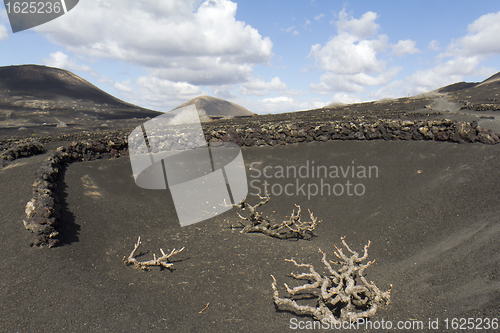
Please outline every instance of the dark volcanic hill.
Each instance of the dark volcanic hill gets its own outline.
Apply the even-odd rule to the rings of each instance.
[[[459,94],[465,92],[463,91],[469,92],[472,88],[474,94],[479,94],[478,98],[485,96],[493,90],[497,90],[500,85],[500,72],[499,72],[480,82],[460,82],[445,86],[436,90],[437,92],[442,93],[455,93]]]
[[[254,115],[254,114],[244,107],[234,103],[221,99],[210,96],[199,96],[194,98],[170,111],[174,111],[179,108],[194,104],[196,107],[201,118],[204,119],[210,118],[213,119],[223,118],[246,117],[250,117]]]
[[[110,120],[154,117],[162,113],[156,111],[145,109],[123,101],[101,90],[87,81],[68,71],[51,67],[36,65],[22,65],[0,67],[0,127],[33,126],[44,124],[78,123],[92,121],[105,121]]]
[[[500,72],[499,72],[495,74],[486,79],[479,84],[482,84],[491,83],[496,81],[500,81]]]
[[[476,111],[496,111],[500,110],[500,72],[493,75],[481,82],[473,83],[469,83],[461,82],[438,89],[438,92],[443,93],[451,93],[454,99],[464,104],[465,105],[461,108]]]

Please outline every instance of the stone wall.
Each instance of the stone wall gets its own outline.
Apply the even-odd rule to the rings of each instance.
[[[10,161],[23,157],[27,157],[45,152],[43,146],[37,139],[32,141],[17,141],[0,143],[0,151],[1,149],[0,159]]]
[[[70,163],[78,161],[89,161],[97,159],[103,159],[116,158],[122,156],[128,156],[127,142],[126,137],[114,136],[107,135],[100,139],[94,138],[90,140],[74,141],[69,144],[59,147],[54,151],[50,152],[48,156],[40,166],[36,173],[36,177],[32,185],[33,191],[33,198],[27,203],[25,211],[26,216],[23,223],[27,230],[31,230],[34,234],[30,243],[33,246],[44,246],[53,247],[58,245],[59,241],[58,237],[59,233],[56,229],[60,218],[57,191],[55,183],[61,170]]]
[[[500,142],[499,134],[478,126],[476,122],[456,122],[449,120],[397,120],[380,120],[375,122],[353,121],[348,122],[336,121],[313,123],[287,121],[271,123],[251,122],[250,126],[242,124],[222,124],[215,122],[203,124],[206,140],[210,142],[232,142],[242,146],[267,146],[291,144],[301,142],[340,140],[430,140],[463,143],[480,142],[486,144],[496,144]],[[54,138],[44,138],[39,141],[45,142],[74,140],[59,147],[54,151],[50,152],[38,170],[33,185],[33,196],[26,206],[26,217],[23,221],[24,227],[34,233],[31,243],[32,246],[44,246],[53,247],[59,244],[57,228],[59,217],[57,190],[55,183],[61,170],[72,162],[128,156],[127,140],[131,130],[121,130],[110,133],[85,133],[65,135]],[[20,157],[42,152],[43,148],[42,143],[29,141],[11,145],[1,156]]]
[[[374,140],[378,139],[389,140],[425,140],[446,141],[462,143],[478,141],[487,144],[495,144],[500,142],[498,133],[479,127],[475,121],[471,123],[463,121],[457,122],[445,119],[441,120],[398,120],[382,120],[374,122],[353,121],[349,122],[335,121],[317,124],[289,122],[267,123],[255,126],[233,126],[225,125],[219,126],[215,123],[206,126],[204,130],[208,141],[212,142],[223,141],[230,141],[243,146],[281,145],[300,142],[339,140]]]

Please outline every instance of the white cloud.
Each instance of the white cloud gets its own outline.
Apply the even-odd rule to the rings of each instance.
[[[453,83],[463,81],[465,76],[473,75],[476,76],[487,77],[496,71],[493,69],[480,66],[480,59],[468,57],[457,57],[446,62],[429,69],[416,71],[411,75],[401,80],[392,81],[379,89],[371,92],[369,96],[374,99],[387,98],[392,98],[410,95],[411,96],[428,92]]]
[[[345,8],[338,15],[339,19],[336,23],[337,27],[339,33],[346,32],[359,38],[364,39],[375,35],[380,27],[375,21],[378,16],[376,13],[369,11],[362,15],[360,19],[356,19],[350,16],[346,13]]]
[[[228,0],[206,0],[202,2],[198,0],[143,1],[127,0],[97,0],[93,1],[81,1],[76,9],[61,17],[36,28],[38,32],[49,31],[58,31],[47,35],[50,40],[66,47],[75,54],[91,56],[97,58],[110,58],[145,67],[152,73],[161,73],[161,78],[169,81],[188,82],[195,85],[202,84],[224,84],[247,81],[255,64],[268,64],[272,55],[272,43],[268,37],[263,38],[253,27],[235,19],[237,4]]]
[[[130,79],[128,79],[124,81],[120,83],[121,82],[115,82],[113,86],[115,89],[123,93],[133,93],[134,91],[134,89],[131,84]]]
[[[134,104],[136,101],[140,101],[139,105],[146,103],[161,111],[167,111],[193,98],[205,93],[198,87],[185,82],[174,82],[153,77],[147,76],[142,76],[137,79],[136,83],[139,89],[132,94],[128,95]]]
[[[500,55],[500,45],[498,42],[498,36],[500,36],[500,12],[483,15],[472,23],[468,25],[468,33],[464,36],[453,42],[447,47],[446,51],[439,55],[437,59],[442,62],[437,65],[432,71],[438,75],[451,76],[449,75],[470,76],[489,76],[495,69],[485,67],[480,65],[489,57],[495,55]],[[448,58],[450,60],[443,61]]]
[[[472,23],[468,25],[468,32],[465,36],[453,41],[447,46],[446,51],[438,55],[437,59],[439,63],[434,68],[427,71],[426,75],[436,76],[435,81],[439,81],[439,76],[447,78],[453,76],[461,78],[464,76],[489,76],[495,69],[485,67],[481,65],[486,59],[494,55],[500,55],[500,45],[498,42],[498,36],[500,36],[500,12],[497,13],[490,13],[480,17]]]
[[[407,84],[409,83],[404,80],[396,80],[387,84],[376,90],[371,91],[368,95],[371,99],[376,100],[387,98],[394,98],[408,95],[411,87]]]
[[[68,55],[60,51],[50,54],[48,59],[44,59],[45,65],[52,67],[62,68],[71,71],[81,71],[86,72],[94,76],[98,76],[95,72],[91,67],[84,65],[80,65],[70,59]]]
[[[384,51],[389,45],[387,35],[374,36],[380,27],[374,22],[378,14],[371,12],[366,12],[359,20],[348,16],[343,9],[339,14],[339,20],[336,24],[338,28],[338,34],[332,37],[323,45],[317,44],[312,46],[308,57],[315,59],[315,67],[326,72],[320,78],[320,83],[310,83],[311,91],[323,95],[329,95],[333,92],[362,93],[366,86],[384,85],[394,79],[401,68],[397,67],[386,69],[387,61],[378,58],[378,54]]]
[[[461,75],[465,76],[470,75],[481,75],[485,73],[479,67],[484,57],[478,56],[464,56],[458,55],[445,62],[440,64],[434,68],[435,72],[441,75],[447,76],[452,75]]]
[[[322,70],[331,71],[336,73],[349,74],[355,74],[361,72],[366,73],[381,72],[385,67],[385,61],[379,60],[376,56],[378,51],[383,51],[387,45],[387,36],[383,35],[376,39],[366,40],[361,40],[356,36],[342,31],[341,33],[329,40],[323,47],[319,44],[313,45],[310,52],[309,57],[315,58],[317,67]]]
[[[370,86],[385,85],[395,78],[401,69],[400,67],[394,67],[375,76],[369,75],[364,73],[350,74],[347,75],[330,72],[324,74],[320,77],[321,82],[317,84],[313,83],[310,84],[310,89],[314,92],[323,95],[329,95],[335,91],[339,92],[360,93],[364,91],[366,86]]]
[[[221,85],[223,86],[218,86],[210,87],[212,90],[215,96],[219,98],[228,100],[231,99],[235,99],[237,96],[232,92],[235,88],[235,85]]]
[[[401,56],[407,54],[413,54],[421,52],[414,46],[416,46],[416,42],[409,39],[405,40],[401,40],[397,42],[399,43],[392,45],[391,44],[392,52],[395,56]]]
[[[255,101],[249,100],[234,100],[232,101],[245,107],[251,111],[259,114],[276,113],[288,112],[295,111],[315,109],[325,106],[325,102],[319,99],[301,100],[297,99],[287,96],[278,96]]]
[[[303,27],[304,27],[304,29],[308,31],[312,31],[311,27],[310,29],[309,26],[311,23],[312,22],[308,19],[306,19],[306,21]]]
[[[493,55],[500,55],[500,43],[497,42],[500,35],[500,12],[483,15],[468,26],[468,33],[464,36],[452,41],[443,53],[436,57],[437,64],[431,68],[417,71],[403,79],[395,80],[402,67],[387,67],[387,63],[382,56],[385,49],[390,46],[394,55],[414,54],[420,52],[413,40],[401,40],[391,46],[386,35],[376,35],[379,28],[375,21],[377,17],[377,13],[367,12],[358,19],[349,17],[343,9],[336,23],[339,32],[323,45],[312,45],[309,57],[315,59],[316,68],[325,71],[320,78],[320,82],[310,84],[310,91],[323,95],[335,94],[332,103],[342,102],[347,103],[355,102],[362,93],[366,94],[366,86],[379,87],[365,95],[372,98],[397,97],[424,93],[452,83],[462,81],[468,76],[486,77],[499,70],[484,66],[484,61]],[[433,51],[439,50],[439,42],[433,39],[426,48]]]
[[[98,73],[89,66],[79,64],[73,60],[66,54],[60,51],[50,54],[48,59],[44,59],[44,64],[51,67],[59,68],[74,72],[83,72],[87,73],[96,79],[100,83],[104,83],[110,85],[123,95],[119,97],[130,102],[134,98],[134,103],[143,104],[148,102],[147,98],[141,99],[141,96],[149,96],[148,92],[145,91],[144,86],[140,93],[137,93],[132,86],[130,79],[120,82],[116,82],[112,79],[102,74]]]
[[[8,16],[6,11],[4,8],[0,8],[0,41],[3,40],[5,40],[9,38],[9,31],[6,26],[4,26],[2,21],[8,21]]]
[[[281,96],[279,97],[268,98],[261,100],[261,102],[270,103],[291,103],[293,102],[293,98]]]
[[[270,82],[266,82],[260,78],[255,78],[247,82],[242,84],[240,88],[240,93],[243,95],[253,95],[264,96],[270,94],[270,90],[277,91],[283,91],[288,90],[287,85],[281,81],[278,77],[274,77]]]
[[[333,106],[334,105],[338,104],[342,105],[343,104],[347,104],[358,103],[362,101],[360,97],[359,96],[355,94],[351,94],[343,92],[340,92],[335,94],[334,93],[333,97],[327,105]]]
[[[442,48],[439,47],[439,42],[437,40],[433,40],[429,43],[428,48],[429,50],[434,51],[438,51]]]
[[[286,29],[281,28],[280,30],[288,33],[292,33],[293,37],[294,36],[301,34],[296,30],[295,31],[295,26],[292,26]]]
[[[498,36],[500,36],[500,12],[483,15],[472,23],[468,25],[468,33],[464,36],[453,41],[447,46],[446,51],[440,54],[436,57],[437,65],[432,68],[418,71],[398,83],[390,86],[385,90],[378,93],[385,93],[385,94],[404,90],[408,94],[413,95],[430,91],[452,83],[463,81],[465,77],[470,76],[486,77],[499,70],[483,66],[483,62],[491,56],[500,54],[500,45],[498,42]],[[437,41],[431,41],[428,48],[432,50],[438,50],[438,45]]]
[[[0,40],[4,40],[8,39],[9,35],[8,37],[8,31],[6,27],[2,25],[0,25]]]
[[[411,94],[421,93],[432,90],[453,83],[463,81],[465,76],[475,76],[486,77],[495,72],[495,69],[485,67],[480,65],[482,60],[478,57],[468,57],[458,56],[444,63],[438,65],[430,69],[418,71],[406,78],[407,84],[409,85]]]
[[[150,76],[156,77],[170,81],[181,82],[188,82],[194,85],[215,85],[234,84],[249,81],[252,76],[253,66],[249,64],[243,63],[239,64],[230,62],[220,63],[217,58],[209,57],[185,58],[181,57],[177,58],[172,58],[172,62],[169,66],[150,69],[149,72]]]
[[[450,45],[448,48],[448,53],[451,54],[458,52],[467,56],[472,56],[477,55],[486,56],[494,54],[500,54],[500,43],[497,42],[500,35],[500,12],[495,13],[490,13],[482,16],[472,23],[468,25],[468,34]]]
[[[325,15],[321,13],[321,14],[318,15],[313,18],[317,21],[318,21],[325,16]]]
[[[462,77],[461,75],[442,75],[439,70],[439,68],[433,68],[433,69],[418,71],[416,72],[406,79],[413,93],[424,93],[451,83],[460,81]]]

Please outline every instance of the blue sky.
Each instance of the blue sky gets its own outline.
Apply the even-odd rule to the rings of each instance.
[[[307,0],[301,1],[215,0],[81,0],[77,6],[66,14],[50,22],[23,32],[12,33],[4,5],[0,5],[0,66],[24,64],[42,64],[70,70],[104,90],[128,102],[161,111],[167,111],[190,99],[203,94],[230,100],[258,113],[272,113],[317,108],[334,103],[348,103],[414,95],[459,81],[480,81],[500,70],[500,1],[335,1]]]

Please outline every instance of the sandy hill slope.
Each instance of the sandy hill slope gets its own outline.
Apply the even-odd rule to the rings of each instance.
[[[464,108],[476,111],[496,111],[500,110],[500,72],[491,76],[483,81],[453,92],[453,94],[458,101],[464,103]]]
[[[492,83],[500,81],[500,72],[499,72],[495,74],[486,79],[480,83],[479,82],[478,86]]]
[[[30,126],[46,123],[72,122],[73,121],[123,119],[153,117],[161,114],[159,112],[142,108],[123,101],[101,90],[87,81],[68,71],[51,67],[36,65],[22,65],[0,67],[0,127],[21,125]]]
[[[222,118],[240,117],[244,117],[253,116],[254,114],[247,109],[237,104],[221,99],[209,96],[201,96],[194,98],[172,110],[173,111],[186,106],[194,104],[197,108],[198,112],[202,118],[207,116],[213,119]]]
[[[445,93],[456,92],[482,86],[491,84],[492,83],[498,83],[500,80],[500,72],[499,72],[480,82],[459,82],[445,86],[436,90],[437,92],[441,93]]]
[[[461,90],[475,87],[479,83],[471,82],[456,82],[458,83],[451,84],[444,87],[438,89],[437,91],[441,93],[446,93],[459,91]]]

